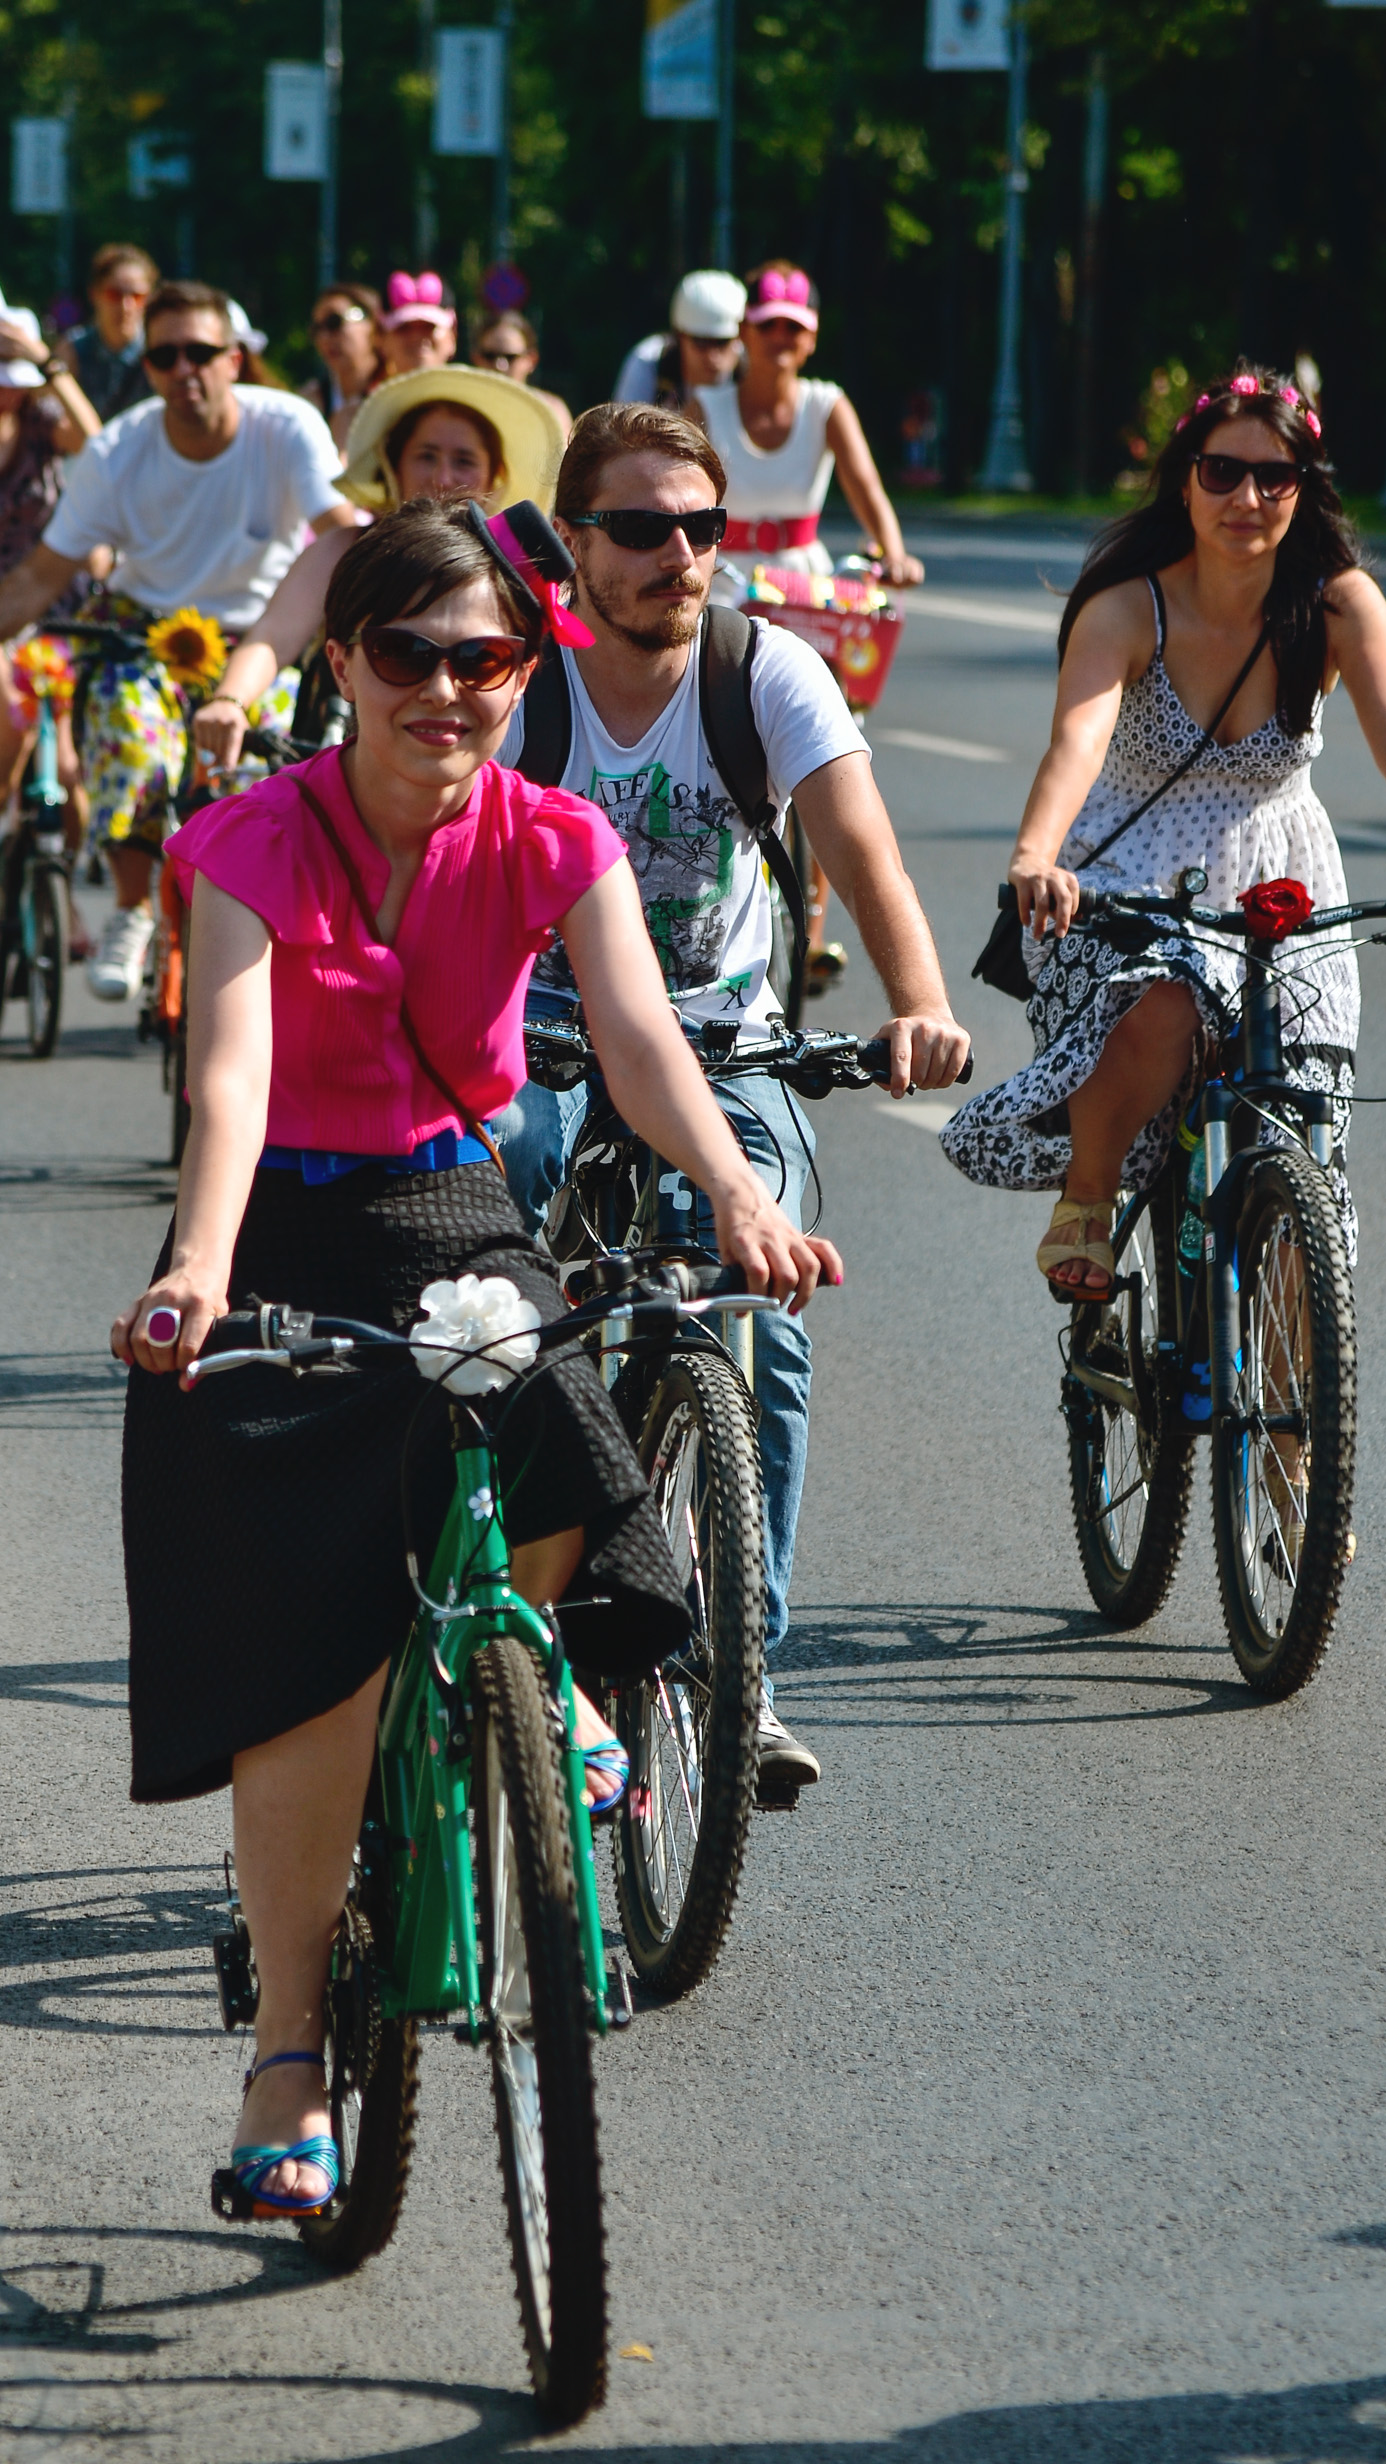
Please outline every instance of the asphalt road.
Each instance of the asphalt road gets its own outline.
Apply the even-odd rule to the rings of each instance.
[[[825,1764],[797,1816],[759,1818],[735,1932],[709,1985],[599,2054],[615,2349],[642,2344],[654,2359],[615,2359],[606,2410],[562,2443],[599,2458],[747,2455],[849,2464],[1234,2464],[1386,2459],[1386,2106],[1382,1832],[1386,1121],[1365,1107],[1355,1129],[1363,1402],[1357,1560],[1330,1660],[1298,1701],[1264,1709],[1241,1687],[1219,1626],[1202,1482],[1187,1559],[1166,1612],[1138,1638],[1109,1636],[1088,1608],[1069,1527],[1053,1310],[1029,1264],[1045,1205],[972,1190],[939,1155],[936,1110],[858,1094],[818,1111],[826,1222],[847,1252],[848,1286],[816,1303],[814,1445],[780,1706]],[[0,1591],[0,2457],[214,2464],[462,2464],[532,2440],[482,2063],[440,2035],[426,2046],[420,2152],[397,2244],[353,2282],[319,2282],[287,2227],[219,2228],[207,2195],[236,2113],[241,2051],[218,2031],[208,1956],[228,1802],[151,1811],[127,1802],[117,1478],[121,1380],[104,1356],[104,1326],[151,1264],[170,1199],[157,1062],[72,976],[70,1028],[53,1063],[26,1059],[12,1008],[0,1048],[0,1482],[5,1534]],[[879,772],[988,1081],[1025,1051],[1021,1012],[966,981],[1049,712],[1055,608],[1036,576],[1072,577],[1073,538],[1014,524],[927,535],[928,570],[874,734]],[[1320,780],[1359,891],[1386,895],[1386,799],[1347,707],[1332,707]],[[1367,952],[1362,1089],[1386,1095],[1386,960]],[[874,1030],[882,1009],[859,954],[817,1019]]]

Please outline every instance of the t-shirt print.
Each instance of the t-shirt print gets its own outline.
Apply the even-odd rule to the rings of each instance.
[[[622,776],[593,770],[584,791],[625,841],[640,888],[647,924],[669,989],[676,997],[695,991],[725,993],[728,1013],[744,1003],[753,979],[749,966],[726,978],[720,971],[728,939],[737,841],[733,831],[738,818],[735,804],[717,789],[675,781],[661,762]]]

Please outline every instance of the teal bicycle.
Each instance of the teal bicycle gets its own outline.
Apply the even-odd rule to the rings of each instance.
[[[302,2241],[331,2270],[349,2272],[391,2240],[405,2193],[413,2145],[421,2026],[446,2021],[460,2042],[489,2049],[509,2235],[534,2393],[553,2422],[573,2423],[602,2399],[606,2367],[606,2277],[591,2043],[631,2017],[627,1981],[606,1963],[572,1683],[556,1618],[533,1608],[512,1588],[491,1436],[474,1405],[448,1395],[455,1489],[425,1584],[412,1550],[406,1558],[419,1610],[391,1665],[379,1722],[378,1751],[346,1906],[332,1955],[326,2010],[326,2075],[340,2183],[329,2204],[297,2222]],[[189,1379],[273,1364],[296,1376],[416,1372],[408,1335],[268,1305],[221,1319]],[[611,1350],[669,1342],[681,1319],[703,1315],[737,1278],[669,1267],[536,1331],[539,1355],[590,1336]],[[253,2022],[257,1998],[252,1949],[227,1862],[232,1922],[213,1944],[223,2021],[229,2031]],[[213,2176],[213,2209],[226,2220],[244,2220],[258,2211],[229,2168]]]

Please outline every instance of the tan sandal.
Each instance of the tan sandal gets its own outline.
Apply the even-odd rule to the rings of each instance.
[[[1036,1262],[1060,1305],[1070,1305],[1076,1301],[1095,1304],[1107,1301],[1115,1281],[1115,1260],[1110,1238],[1092,1239],[1089,1227],[1100,1226],[1106,1236],[1110,1234],[1115,1208],[1115,1201],[1080,1202],[1061,1197],[1054,1208],[1046,1238],[1037,1251]],[[1095,1266],[1108,1277],[1108,1290],[1060,1284],[1053,1280],[1054,1269],[1078,1260]],[[1056,1242],[1048,1237],[1057,1227],[1071,1223],[1078,1225],[1078,1237],[1070,1242]]]

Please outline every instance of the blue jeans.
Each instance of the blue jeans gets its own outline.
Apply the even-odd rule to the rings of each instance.
[[[784,1639],[798,1515],[807,1459],[810,1343],[801,1317],[765,1314],[754,1317],[754,1384],[760,1410],[759,1433],[766,1510],[767,1652]],[[502,1152],[511,1195],[531,1233],[541,1227],[551,1199],[566,1180],[591,1098],[585,1085],[559,1093],[527,1081],[512,1104],[492,1121],[493,1133]],[[815,1139],[801,1111],[774,1077],[755,1075],[712,1089],[754,1168],[795,1227],[801,1226],[803,1193]],[[571,1015],[571,1004],[539,992],[530,996],[528,1015],[544,1019]],[[714,1249],[712,1209],[699,1192],[694,1219],[694,1237]]]

